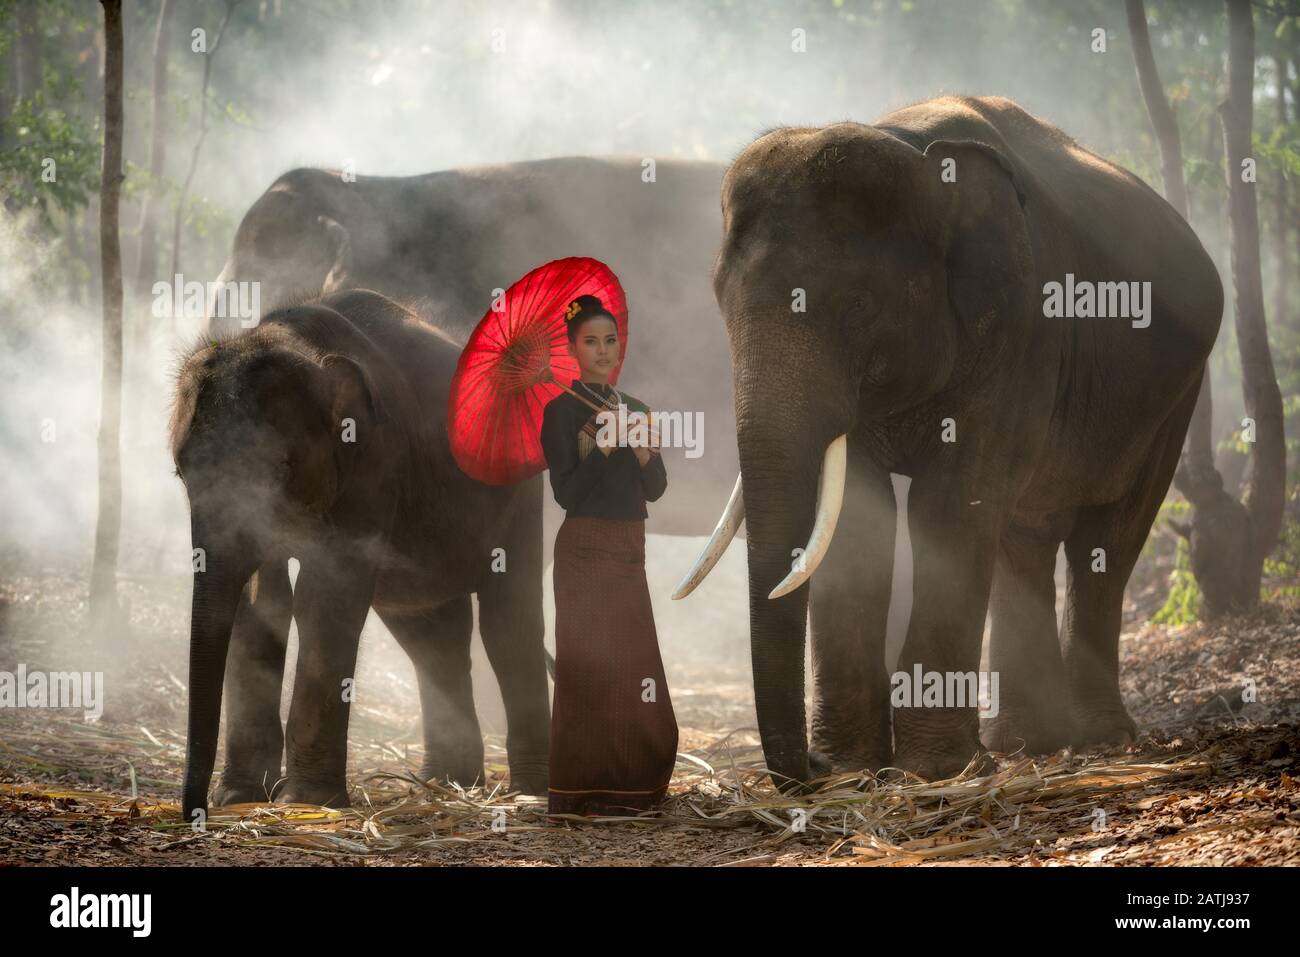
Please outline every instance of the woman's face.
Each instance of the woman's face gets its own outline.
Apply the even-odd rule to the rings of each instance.
[[[616,324],[607,317],[597,316],[583,322],[577,333],[575,340],[569,344],[569,351],[576,359],[580,368],[582,379],[601,382],[606,381],[619,361],[620,347]]]

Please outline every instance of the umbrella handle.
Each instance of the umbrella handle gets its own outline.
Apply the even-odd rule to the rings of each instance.
[[[598,406],[593,402],[575,392],[573,389],[564,385],[556,379],[552,379],[552,382],[567,393],[585,404],[589,408],[598,413],[614,411],[606,407],[602,407]],[[659,431],[652,428],[648,430],[656,443],[659,441]],[[657,453],[659,449],[652,447],[651,451]]]

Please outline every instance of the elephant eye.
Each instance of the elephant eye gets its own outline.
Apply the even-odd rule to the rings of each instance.
[[[864,330],[865,324],[877,313],[877,301],[870,291],[864,290],[857,290],[849,299],[841,321],[844,333],[851,337],[861,334]]]
[[[869,315],[875,311],[876,305],[875,297],[869,292],[865,291],[861,291],[854,297],[853,309],[860,314],[865,315]]]

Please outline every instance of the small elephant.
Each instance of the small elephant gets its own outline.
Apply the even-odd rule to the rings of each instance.
[[[215,760],[224,676],[228,754],[214,803],[264,800],[287,762],[278,800],[336,806],[348,804],[345,776],[350,691],[362,625],[372,606],[416,666],[422,708],[425,754],[421,775],[471,784],[483,778],[484,748],[474,708],[470,675],[471,595],[478,595],[480,632],[505,702],[511,787],[531,794],[546,793],[550,703],[543,640],[541,478],[494,488],[465,477],[452,458],[446,432],[447,397],[461,349],[451,338],[389,299],[369,290],[352,290],[277,309],[254,328],[232,339],[202,345],[181,364],[170,428],[174,460],[189,497],[194,564],[187,755],[182,804],[186,819],[205,806]],[[279,707],[290,616],[299,624],[300,648],[287,729],[281,730]],[[290,556],[302,566],[292,591],[286,565]]]
[[[991,668],[999,676],[1000,709],[984,730],[986,745],[1001,752],[1131,740],[1136,730],[1119,694],[1117,653],[1123,591],[1172,477],[1221,317],[1224,293],[1215,266],[1188,224],[1150,187],[1005,99],[944,97],[907,107],[870,126],[852,122],[770,131],[747,147],[730,166],[722,190],[724,236],[712,279],[732,348],[741,481],[701,560],[678,591],[684,595],[707,573],[743,519],[747,527],[750,623],[757,718],[768,766],[784,781],[802,782],[821,769],[895,766],[930,778],[950,776],[983,755],[974,695],[892,701],[895,679],[934,674],[956,691],[979,670],[985,614],[992,609]],[[890,472],[911,476],[908,519],[914,555],[912,615],[896,674],[887,675],[883,650],[891,585],[896,515]],[[803,638],[810,611],[815,689],[811,753],[805,723]],[[1053,571],[1061,543],[1069,563],[1069,591],[1059,643]]]

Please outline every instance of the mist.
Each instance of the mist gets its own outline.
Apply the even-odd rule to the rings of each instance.
[[[772,127],[867,121],[910,102],[945,93],[1001,94],[1060,126],[1090,148],[1148,171],[1156,169],[1153,145],[1133,153],[1130,129],[1141,121],[1120,3],[1065,4],[1020,18],[1001,5],[945,2],[837,4],[662,3],[639,5],[552,2],[483,4],[411,0],[380,4],[266,2],[237,8],[211,66],[211,126],[199,154],[190,197],[197,210],[184,232],[183,279],[204,282],[220,273],[241,215],[278,176],[294,167],[315,166],[369,176],[408,176],[446,169],[578,155],[696,159],[725,164],[755,137]],[[5,338],[0,377],[5,396],[0,421],[8,463],[0,483],[0,520],[5,548],[24,566],[57,562],[84,569],[94,537],[98,384],[98,263],[89,255],[85,301],[49,282],[52,256],[70,257],[67,245],[36,243],[31,215],[4,213],[0,309]],[[128,233],[123,241],[128,323],[143,322],[145,353],[128,354],[122,443],[124,476],[122,575],[147,580],[164,576],[182,588],[189,572],[188,509],[164,437],[177,357],[203,333],[195,316],[140,315],[148,303],[130,296],[137,242]],[[193,149],[202,58],[188,47],[200,28],[211,45],[224,5],[183,3],[176,12],[169,96],[191,104],[167,126],[168,176],[180,179]],[[126,109],[128,161],[145,164],[148,134],[147,57],[154,13],[140,6],[127,21],[128,99]],[[714,602],[729,593],[710,632],[720,651],[744,654],[743,565],[733,553],[710,586]],[[666,594],[698,548],[699,540],[652,537],[650,564],[656,594]],[[668,650],[700,611],[675,603],[657,602]],[[897,655],[911,586],[902,561],[891,625],[891,658]],[[1089,50],[1089,32],[1100,25],[1111,41],[1103,54]],[[548,500],[546,560],[560,513]],[[133,228],[139,209],[127,193],[122,224]],[[95,114],[92,84],[73,107]],[[162,250],[157,280],[171,282],[168,250]],[[910,557],[905,521],[900,520],[899,559]],[[633,316],[634,328],[653,327],[655,316]],[[1230,391],[1219,418],[1238,401]]]
[[[997,93],[1060,126],[1103,156],[1119,152],[1127,118],[1108,108],[1118,97],[1139,111],[1120,3],[1067,4],[1015,29],[1001,4],[786,4],[664,3],[635,6],[546,2],[485,5],[414,1],[376,4],[270,2],[238,8],[212,64],[213,121],[199,158],[191,197],[205,209],[203,229],[186,237],[181,269],[186,280],[210,281],[224,264],[239,216],[278,175],[299,165],[351,170],[360,175],[404,176],[451,168],[574,155],[690,158],[725,163],[767,128],[871,120],[889,109],[941,93]],[[24,239],[25,222],[6,212],[0,285],[5,333],[3,430],[8,459],[0,515],[10,547],[83,555],[93,534],[97,367],[98,302],[77,303],[39,279],[67,249],[45,249]],[[148,316],[148,358],[129,357],[123,456],[126,494],[123,560],[157,570],[160,546],[183,558],[184,502],[162,442],[175,357],[199,334],[199,319]],[[170,96],[193,97],[201,77],[201,57],[180,44],[172,52]],[[140,88],[126,108],[128,159],[143,164],[148,125],[147,89]],[[193,109],[167,130],[169,175],[178,177],[187,164],[195,135]],[[197,28],[214,35],[222,4],[181,4],[175,28],[178,42]],[[151,12],[141,7],[127,20],[127,48],[144,54],[152,40]],[[1090,53],[1086,39],[1093,25],[1108,29],[1109,52]],[[293,49],[292,57],[266,64],[260,49],[273,43]],[[124,273],[133,275],[135,242],[124,238]],[[1154,168],[1153,147],[1127,159]],[[134,226],[137,209],[127,196],[122,223]],[[84,92],[80,107],[93,113],[98,105]],[[170,282],[164,251],[157,279]]]
[[[120,47],[114,0],[0,1],[0,679],[0,863],[905,864],[1293,864],[1300,679],[1300,496],[1294,437],[1299,414],[1300,13],[1283,0],[122,0]],[[461,346],[499,293],[544,262],[597,257],[621,282],[629,316],[617,389],[656,410],[691,416],[697,447],[661,449],[668,488],[647,506],[643,591],[616,592],[615,561],[640,565],[636,535],[600,560],[569,556],[597,584],[557,618],[553,558],[564,512],[543,472],[541,614],[560,684],[537,648],[534,499],[483,494],[454,467],[439,412]],[[103,302],[101,209],[119,62],[123,76],[121,532],[110,602],[103,602],[100,420],[113,310]],[[564,754],[593,756],[606,741],[666,771],[662,802],[631,829],[553,819],[556,794],[649,795],[658,784],[608,776],[566,782]],[[1133,316],[1038,315],[1045,278],[1140,289]],[[1006,707],[980,718],[966,701],[886,701],[895,676],[973,675],[975,663]],[[692,594],[672,601],[734,489],[743,450],[746,523]],[[303,305],[251,334],[172,300],[219,279],[258,314]],[[15,705],[19,674],[94,688],[94,723],[65,699]],[[807,552],[817,582],[765,604],[765,576]],[[1259,565],[1252,601],[1221,618],[1213,588]],[[738,156],[771,131],[728,199],[724,250],[721,177]],[[921,176],[951,155],[959,187],[938,203]],[[1214,396],[1212,421],[1185,420],[1204,363]],[[880,131],[778,132],[877,121],[916,103]],[[927,103],[942,96],[1001,97],[1009,103]],[[461,642],[473,606],[469,674]],[[938,440],[927,423],[950,400]]]

